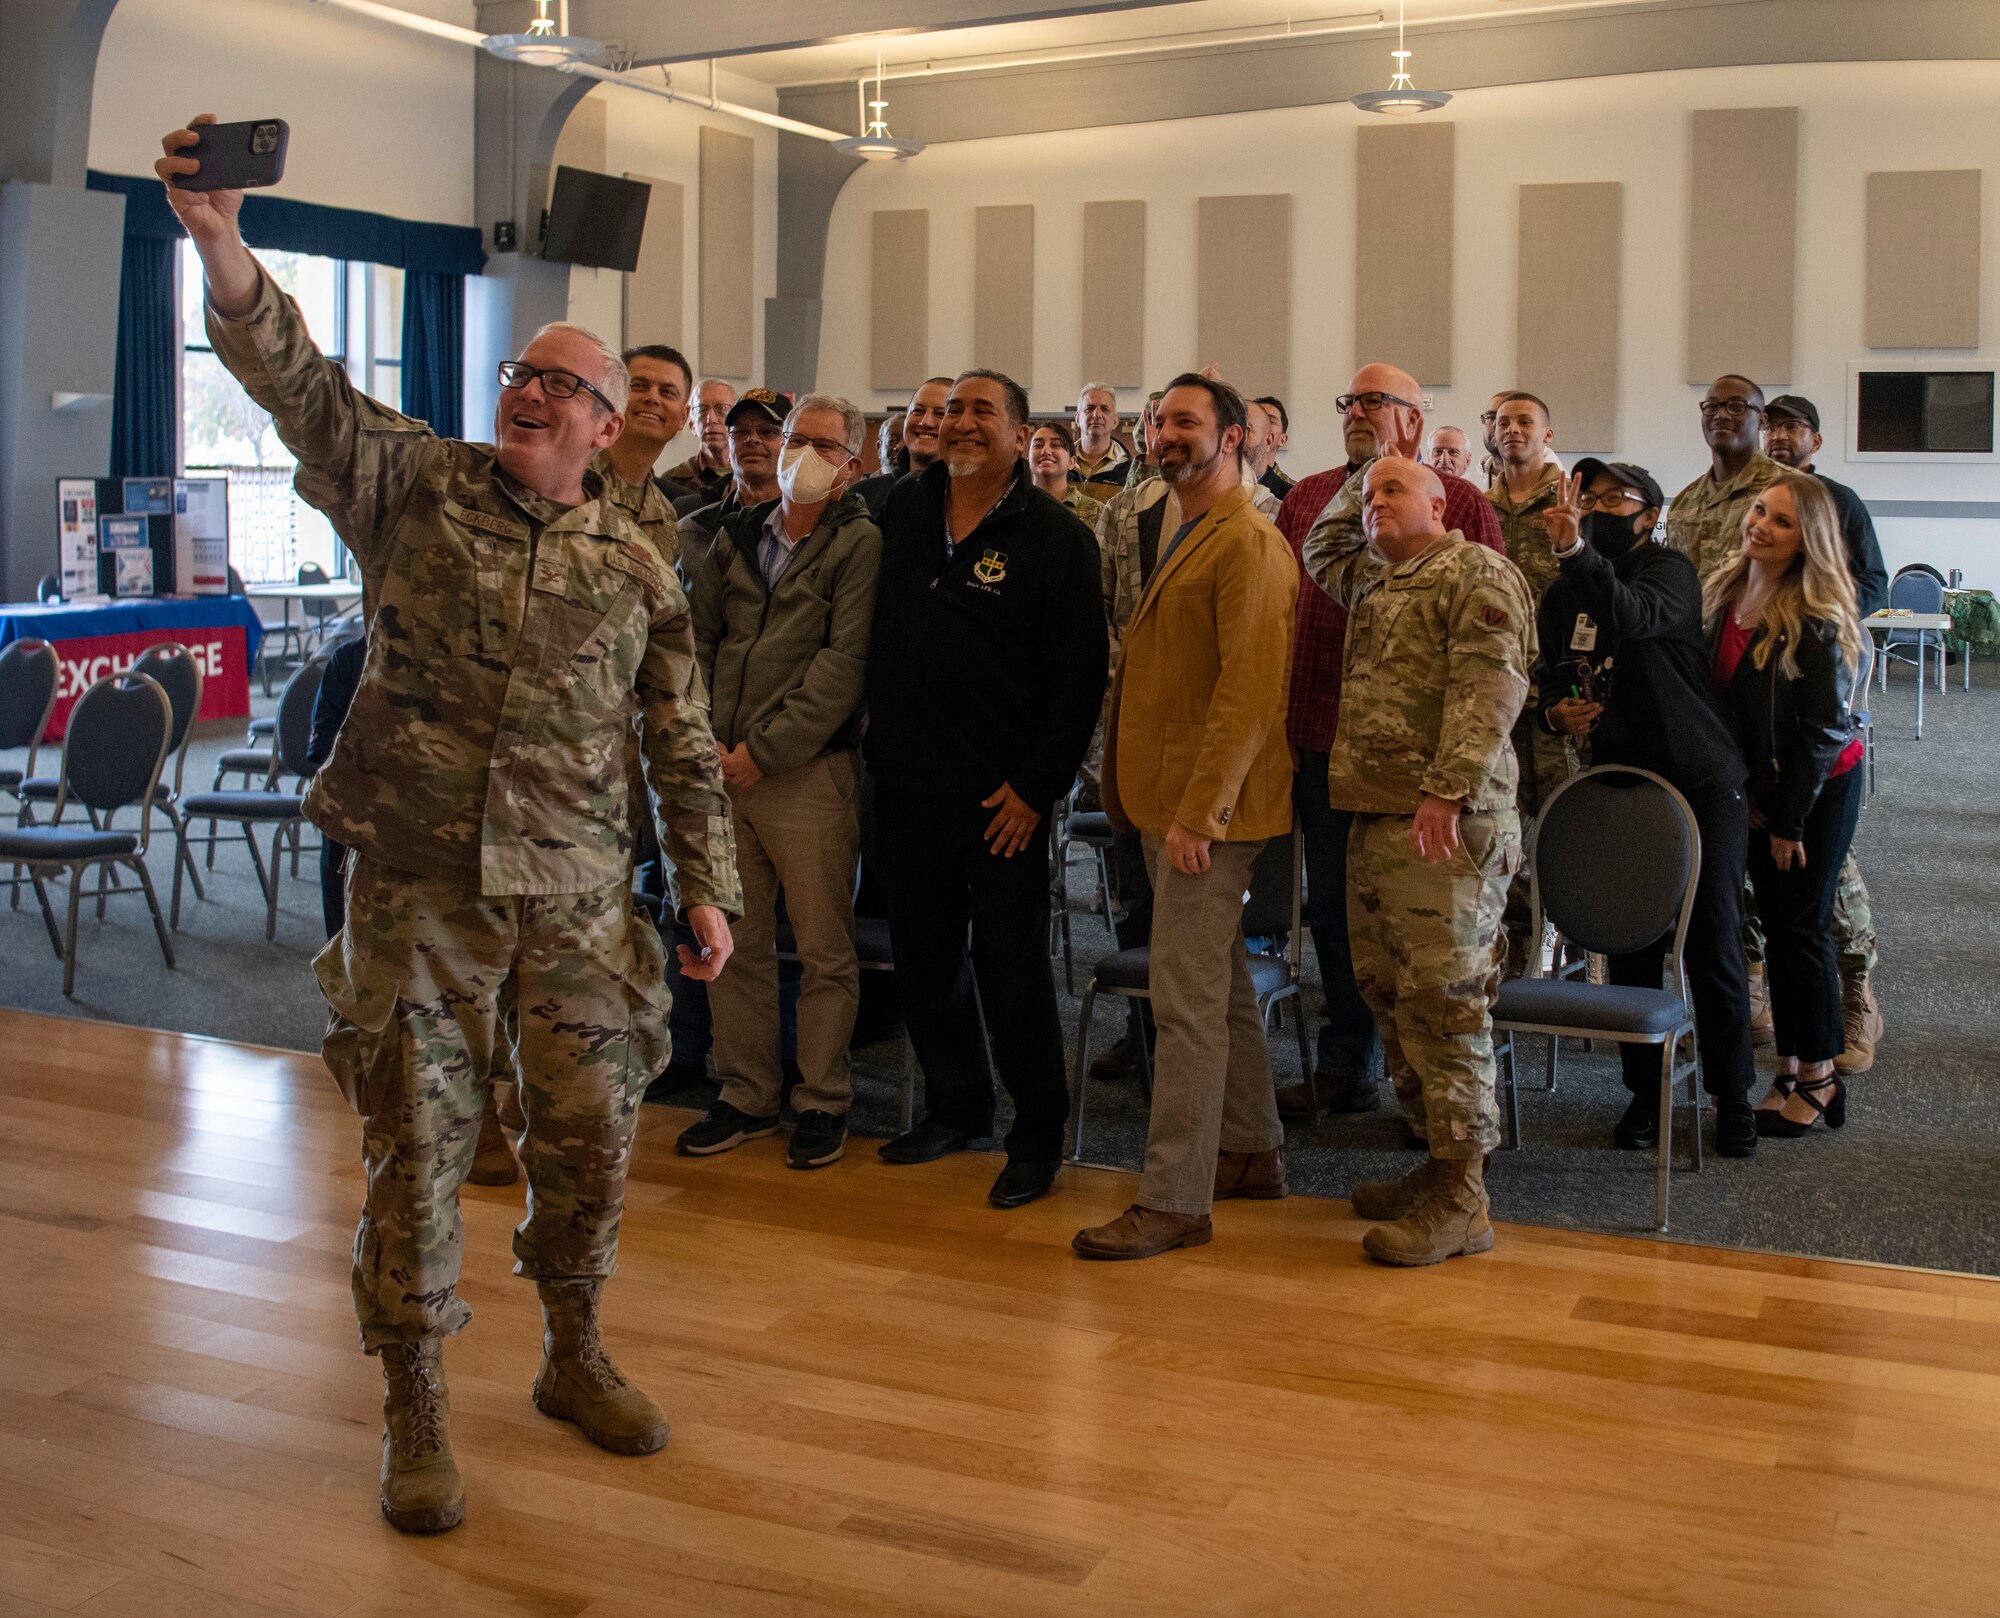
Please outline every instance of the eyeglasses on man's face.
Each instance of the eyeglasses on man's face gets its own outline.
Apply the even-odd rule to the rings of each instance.
[[[1372,414],[1390,405],[1413,409],[1422,407],[1393,394],[1377,390],[1345,394],[1335,398],[1336,410],[1345,415],[1358,404],[1364,412]]]
[[[778,426],[765,419],[747,418],[729,425],[727,429],[729,437],[735,440],[752,440],[775,441],[782,436]]]
[[[1739,398],[1711,399],[1706,398],[1701,401],[1699,408],[1701,416],[1706,419],[1725,416],[1734,419],[1739,419],[1747,415],[1760,414],[1762,407],[1747,399]]]
[[[852,453],[844,443],[787,432],[781,435],[780,444],[787,448],[802,446],[810,449],[838,463],[854,458]]]
[[[617,413],[610,400],[596,387],[575,373],[564,369],[534,366],[522,361],[505,361],[498,366],[498,379],[502,388],[511,390],[523,387],[530,381],[540,379],[543,393],[552,400],[572,397],[580,391],[586,392],[608,411]]]

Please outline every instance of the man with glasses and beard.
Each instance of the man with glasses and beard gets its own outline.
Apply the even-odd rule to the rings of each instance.
[[[156,171],[204,266],[206,328],[217,357],[265,411],[297,459],[300,494],[327,516],[361,567],[369,645],[350,711],[305,800],[309,819],[350,851],[345,929],[313,963],[331,1012],[323,1053],[337,1087],[362,1117],[363,1203],[350,1280],[364,1351],[381,1357],[386,1382],[379,1508],[399,1531],[430,1534],[457,1526],[466,1506],[451,1448],[441,1346],[472,1318],[457,1289],[463,1240],[458,1205],[490,1076],[514,1066],[524,1102],[528,1214],[513,1238],[518,1272],[536,1282],[544,1316],[544,1358],[531,1395],[537,1407],[615,1454],[651,1454],[668,1441],[666,1419],[608,1358],[599,1333],[599,1292],[612,1270],[640,1095],[667,1056],[667,1000],[659,935],[634,911],[628,753],[635,716],[686,918],[701,946],[683,962],[688,975],[713,980],[730,955],[729,915],[741,909],[719,758],[699,693],[686,598],[658,552],[607,497],[591,458],[619,438],[628,381],[620,357],[582,327],[550,325],[502,367],[493,446],[450,440],[366,397],[315,347],[297,308],[241,242],[241,190],[187,191],[171,181],[200,171],[193,127],[167,133]]]
[[[1666,515],[1666,542],[1691,559],[1701,580],[1740,549],[1744,520],[1755,497],[1784,470],[1758,448],[1765,399],[1757,384],[1742,376],[1726,375],[1713,382],[1699,405],[1702,433],[1711,455],[1711,466],[1674,496]]]
[[[1243,897],[1259,852],[1291,830],[1291,760],[1282,727],[1290,632],[1299,580],[1281,536],[1255,509],[1241,466],[1246,404],[1234,388],[1187,373],[1168,385],[1155,414],[1154,449],[1162,477],[1172,488],[1178,516],[1124,637],[1107,734],[1102,800],[1115,825],[1140,831],[1154,899],[1150,978],[1158,1041],[1145,1167],[1135,1202],[1117,1220],[1076,1234],[1072,1248],[1086,1259],[1138,1259],[1210,1240],[1212,1201],[1222,1197],[1282,1198],[1286,1185],[1268,1055],[1242,934]]]

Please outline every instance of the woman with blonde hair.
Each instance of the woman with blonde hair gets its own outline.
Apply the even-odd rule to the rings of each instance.
[[[1832,1066],[1844,1047],[1841,993],[1830,932],[1834,891],[1861,809],[1861,742],[1855,733],[1850,702],[1868,653],[1832,499],[1815,476],[1789,471],[1759,494],[1745,520],[1740,551],[1712,573],[1704,588],[1704,612],[1718,695],[1749,768],[1750,824],[1749,872],[1767,939],[1767,970],[1779,1061],[1777,1077],[1756,1113],[1759,1134],[1784,1138],[1806,1134],[1821,1122],[1836,1130],[1845,1123],[1845,1085]]]

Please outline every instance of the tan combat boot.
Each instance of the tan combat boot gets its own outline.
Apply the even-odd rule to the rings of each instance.
[[[668,1442],[669,1423],[647,1396],[620,1373],[600,1342],[597,1303],[602,1283],[596,1280],[539,1281],[538,1287],[545,1318],[545,1356],[533,1389],[533,1403],[548,1417],[574,1422],[589,1440],[614,1454],[641,1455],[656,1452]]]
[[[1350,1198],[1356,1215],[1364,1219],[1387,1222],[1405,1218],[1417,1207],[1438,1171],[1439,1161],[1426,1157],[1417,1167],[1396,1181],[1361,1182],[1355,1186]]]
[[[388,1345],[380,1354],[385,1377],[384,1433],[380,1483],[380,1508],[385,1519],[399,1531],[414,1534],[440,1533],[462,1522],[465,1510],[463,1489],[450,1446],[448,1394],[443,1380],[441,1339],[429,1338]]]
[[[1850,974],[1844,970],[1841,975],[1845,1051],[1834,1059],[1835,1069],[1844,1074],[1866,1073],[1872,1068],[1883,1029],[1881,1013],[1873,992],[1871,976],[1863,970]]]
[[[1748,987],[1753,1045],[1760,1048],[1775,1046],[1775,1032],[1765,968],[1762,962],[1749,964],[1748,973]]]
[[[1454,1256],[1488,1251],[1494,1241],[1483,1184],[1484,1158],[1437,1160],[1434,1176],[1420,1204],[1401,1220],[1371,1228],[1363,1238],[1364,1252],[1382,1263],[1410,1267],[1436,1264]]]
[[[1237,1198],[1271,1200],[1282,1199],[1289,1193],[1282,1150],[1275,1149],[1259,1152],[1219,1151],[1213,1195],[1215,1201]]]
[[[514,1183],[519,1178],[519,1169],[513,1147],[499,1117],[495,1087],[489,1087],[480,1127],[473,1165],[467,1177],[472,1184],[483,1186],[502,1186]]]

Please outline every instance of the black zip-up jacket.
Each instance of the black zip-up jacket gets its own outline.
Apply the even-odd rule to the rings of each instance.
[[[1812,468],[1807,469],[1824,484],[1835,505],[1848,567],[1856,592],[1859,615],[1864,618],[1887,605],[1889,580],[1872,517],[1860,496],[1849,487]]]
[[[1800,842],[1804,824],[1835,761],[1855,735],[1850,703],[1855,678],[1839,645],[1836,627],[1827,621],[1807,619],[1794,656],[1800,671],[1796,679],[1786,677],[1780,666],[1785,637],[1780,636],[1764,669],[1755,667],[1755,655],[1767,632],[1757,629],[1723,695],[1723,708],[1749,768],[1751,800],[1773,836]],[[1707,627],[1711,666],[1725,615],[1719,614]]]
[[[868,725],[863,746],[871,772],[885,785],[908,791],[981,800],[1006,784],[1045,815],[1070,788],[1090,744],[1107,679],[1108,645],[1095,540],[1089,529],[1064,506],[1034,486],[1023,461],[1007,494],[946,560],[949,471],[941,462],[894,485],[882,515],[883,553],[867,675]]]
[[[1693,565],[1682,552],[1643,540],[1614,563],[1587,542],[1561,563],[1538,608],[1538,710],[1544,729],[1560,734],[1548,717],[1556,702],[1590,691],[1605,707],[1588,739],[1592,764],[1620,764],[1654,771],[1690,797],[1736,790],[1747,780],[1744,762],[1714,692],[1711,655],[1703,632],[1701,588]]]

